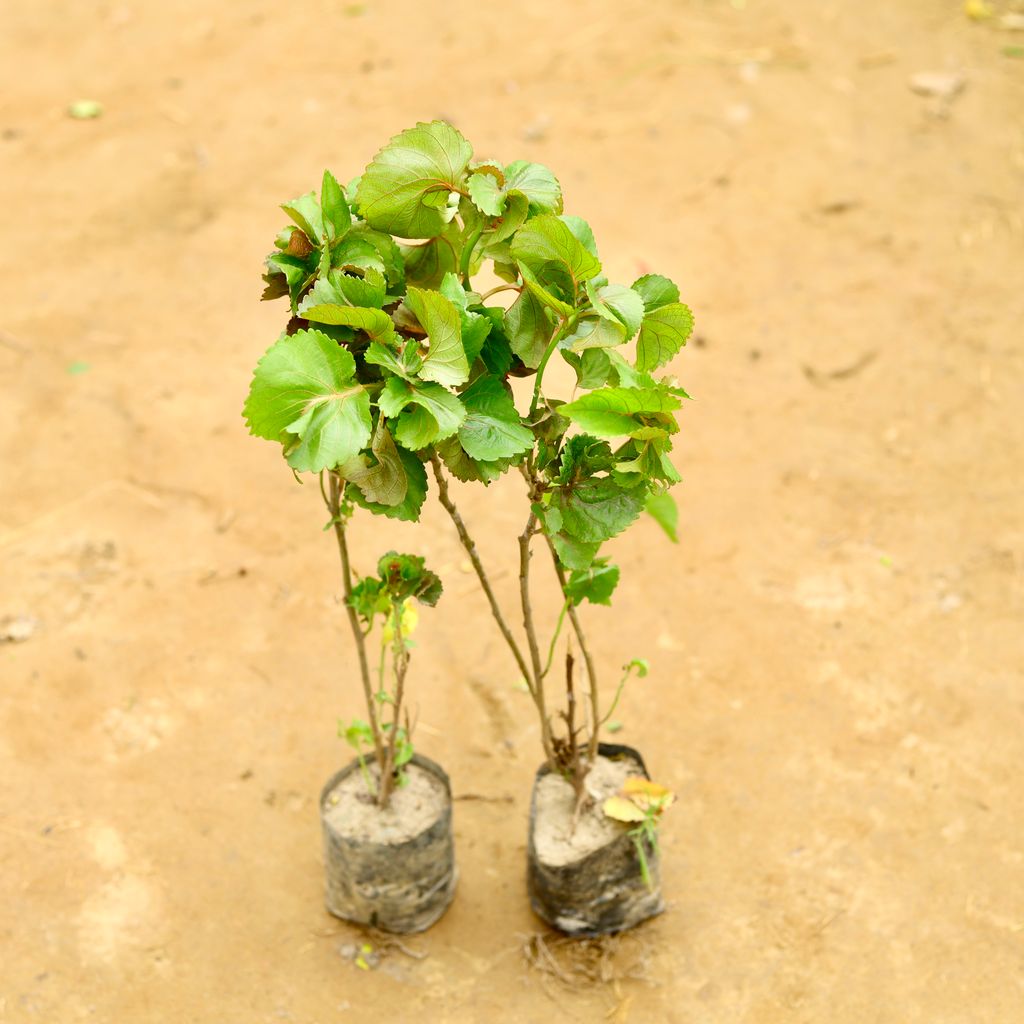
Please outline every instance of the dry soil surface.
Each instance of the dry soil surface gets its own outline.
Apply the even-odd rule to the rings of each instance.
[[[552,1021],[1013,1024],[1024,1017],[1024,491],[1024,218],[1024,37],[1005,28],[1006,0],[978,22],[953,0],[651,0],[647,2],[186,2],[6,0],[0,21],[0,160],[6,243],[0,262],[0,616],[27,616],[0,650],[0,1020],[16,1022],[399,1022]],[[616,945],[551,946],[559,968],[545,961],[524,893],[525,818],[540,745],[529,705],[478,599],[450,525],[432,502],[420,527],[359,522],[356,553],[366,566],[390,543],[421,549],[449,582],[413,660],[421,748],[453,778],[461,889],[435,929],[361,967],[349,955],[361,936],[322,911],[316,793],[345,757],[334,721],[359,709],[334,553],[316,490],[296,485],[269,444],[246,437],[239,411],[253,362],[278,333],[282,309],[258,303],[260,262],[283,218],[276,204],[315,185],[325,165],[348,179],[394,131],[435,115],[453,119],[485,155],[541,160],[559,172],[571,210],[591,220],[613,281],[658,268],[680,282],[700,333],[673,365],[691,395],[678,443],[682,542],[673,549],[650,522],[611,547],[625,570],[615,610],[586,609],[607,687],[629,656],[649,656],[651,676],[630,686],[619,716],[656,777],[679,792],[662,830],[668,913]],[[523,499],[513,478],[459,498],[510,603]],[[103,103],[101,118],[75,121],[66,108],[83,97]],[[916,74],[963,75],[937,81],[946,98],[910,88]]]

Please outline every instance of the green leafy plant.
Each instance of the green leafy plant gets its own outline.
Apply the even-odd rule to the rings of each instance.
[[[415,753],[411,740],[412,725],[404,705],[405,683],[411,655],[411,636],[418,622],[418,614],[412,600],[431,606],[435,606],[442,592],[441,580],[425,566],[423,557],[389,552],[379,560],[377,577],[365,577],[353,586],[346,599],[347,606],[355,612],[364,640],[379,625],[380,651],[374,691],[368,703],[369,721],[354,719],[349,723],[339,722],[338,732],[356,751],[361,771],[369,789],[376,794],[381,805],[386,805],[394,785],[404,785],[407,779],[404,769]],[[375,787],[365,763],[363,749],[374,748],[381,768],[379,787]]]
[[[666,489],[680,479],[669,457],[685,391],[659,370],[681,350],[692,328],[692,316],[669,279],[648,273],[628,286],[607,281],[592,231],[582,218],[564,213],[561,187],[551,171],[538,163],[476,160],[469,142],[452,125],[434,120],[396,135],[345,188],[327,171],[319,189],[282,206],[292,223],[279,234],[267,262],[265,298],[288,298],[291,315],[283,334],[258,363],[244,412],[252,434],[279,442],[293,471],[326,474],[330,490],[324,494],[336,525],[354,505],[394,519],[417,521],[428,489],[426,466],[479,579],[486,601],[538,712],[545,756],[583,794],[583,780],[597,753],[603,715],[596,668],[578,612],[584,602],[609,604],[620,572],[600,551],[604,543],[631,526],[646,508],[675,540],[675,507]],[[450,477],[485,487],[512,469],[524,478],[524,527],[518,539],[519,590],[523,629],[518,638],[508,623],[450,488]],[[532,554],[537,537],[547,551],[563,601],[544,659],[533,609]],[[549,676],[566,622],[583,657],[587,699],[576,700],[572,651],[566,651],[565,708],[555,714]],[[564,360],[577,378],[571,395],[558,395],[545,384],[552,359]],[[350,576],[342,526],[339,536],[344,575]],[[475,282],[488,275],[486,291]]]

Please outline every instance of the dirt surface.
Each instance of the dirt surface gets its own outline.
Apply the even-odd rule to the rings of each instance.
[[[0,37],[0,149],[6,244],[0,260],[0,617],[20,616],[0,653],[0,1020],[76,1022],[594,1021],[1011,1024],[1024,1013],[1024,554],[1024,286],[1024,84],[1023,37],[936,0],[521,3],[81,3],[5,2]],[[591,220],[613,281],[657,268],[679,281],[700,333],[674,364],[693,401],[677,446],[682,543],[673,549],[649,522],[612,547],[625,570],[615,610],[586,610],[607,687],[630,656],[648,656],[652,673],[624,697],[622,740],[641,748],[653,776],[679,792],[662,830],[666,914],[590,962],[603,965],[583,987],[537,969],[539,942],[523,888],[526,817],[539,744],[529,705],[476,595],[452,531],[434,502],[417,528],[361,520],[355,551],[366,566],[391,544],[414,546],[447,578],[446,598],[425,620],[413,667],[419,746],[452,776],[461,886],[439,925],[363,969],[343,953],[362,937],[323,911],[317,792],[345,758],[334,720],[358,713],[358,693],[320,497],[294,483],[271,445],[246,437],[239,412],[254,360],[278,333],[282,309],[258,303],[260,261],[283,218],[275,204],[315,185],[325,165],[347,179],[392,132],[434,115],[451,117],[485,155],[543,160],[561,176],[571,210]],[[522,495],[512,479],[486,493],[456,492],[511,605]],[[962,73],[950,99],[913,91],[912,75]],[[103,103],[101,118],[74,121],[65,109],[80,98]]]
[[[384,845],[406,842],[432,826],[441,818],[449,804],[449,797],[442,781],[432,773],[414,764],[406,769],[406,784],[395,790],[387,808],[380,810],[374,801],[361,774],[357,771],[346,776],[327,796],[324,819],[336,835]],[[375,786],[380,774],[375,765],[367,770]]]

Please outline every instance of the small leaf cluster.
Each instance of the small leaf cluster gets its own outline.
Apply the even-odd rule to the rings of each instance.
[[[628,286],[607,281],[592,231],[583,219],[564,213],[561,185],[540,163],[476,160],[470,143],[450,123],[420,123],[392,139],[356,179],[343,187],[326,171],[320,188],[282,206],[290,220],[267,259],[265,298],[286,297],[291,315],[285,331],[257,366],[244,412],[252,434],[281,443],[288,464],[297,472],[336,471],[346,482],[345,499],[383,516],[416,521],[428,490],[424,462],[439,460],[457,479],[488,484],[515,466],[524,470],[536,517],[571,577],[569,599],[609,603],[619,571],[597,557],[602,544],[628,527],[647,506],[672,536],[675,510],[664,492],[680,478],[669,458],[685,391],[658,371],[685,345],[694,321],[672,281],[647,273]],[[574,369],[577,384],[568,401],[543,389],[544,369],[556,355]],[[533,378],[533,400],[528,411],[517,410],[510,381],[517,377]],[[473,279],[485,267],[503,284],[482,295]],[[490,297],[506,292],[502,305]]]
[[[391,551],[381,557],[378,563],[378,575],[365,577],[353,587],[349,602],[369,632],[378,616],[384,616],[386,621],[402,614],[407,601],[414,599],[420,603],[432,607],[436,605],[442,593],[442,583],[437,574],[426,568],[423,557]],[[389,643],[392,637],[385,632],[381,642]],[[406,629],[403,621],[403,633],[412,632]]]

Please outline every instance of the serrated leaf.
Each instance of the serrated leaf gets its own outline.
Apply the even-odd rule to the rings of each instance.
[[[639,278],[633,283],[632,288],[642,299],[645,311],[649,313],[664,306],[678,302],[680,297],[678,288],[669,278],[656,274],[648,274]]]
[[[412,382],[422,363],[421,358],[415,353],[415,342],[407,342],[401,350],[378,343],[373,341],[366,350],[363,357],[365,362],[369,364],[377,365],[406,380]]]
[[[611,363],[607,352],[601,348],[592,348],[577,354],[562,349],[563,358],[575,369],[577,376],[577,387],[587,390],[591,390],[601,387],[607,383],[611,368]]]
[[[533,446],[533,433],[523,425],[512,398],[499,377],[481,376],[460,395],[466,410],[466,419],[458,433],[461,445],[471,458],[485,462],[512,457],[527,451]]]
[[[673,543],[678,543],[678,508],[674,499],[670,493],[664,492],[659,494],[652,493],[648,497],[645,504],[645,510],[661,527]]]
[[[373,465],[363,454],[339,466],[339,473],[347,480],[357,485],[367,500],[388,506],[395,506],[404,501],[408,488],[408,478],[391,435],[385,424],[385,418],[381,417],[374,432],[371,445],[371,452],[376,461]]]
[[[560,184],[552,172],[544,165],[520,160],[509,164],[505,170],[505,193],[519,192],[526,197],[531,211],[535,213],[562,213],[562,194]]]
[[[564,567],[573,570],[584,570],[590,566],[594,560],[600,547],[601,542],[585,542],[564,533],[554,533],[551,538],[560,562]]]
[[[459,312],[449,299],[439,293],[418,288],[409,287],[405,301],[428,335],[429,349],[424,356],[420,377],[451,387],[464,383],[469,377],[469,365],[461,338],[461,323]]]
[[[401,245],[400,249],[404,262],[406,280],[410,283],[426,288],[438,288],[445,275],[458,271],[462,242],[462,237],[456,225],[448,225],[441,234],[427,242],[414,245]]]
[[[488,462],[474,459],[464,450],[457,435],[441,441],[437,442],[435,446],[437,452],[453,476],[464,482],[481,482],[487,485],[496,480],[509,469],[515,459],[501,459]]]
[[[640,370],[649,371],[663,365],[673,358],[686,342],[693,328],[694,322],[692,314],[688,307],[680,303],[668,303],[645,315],[637,342],[636,368]]]
[[[564,340],[573,352],[582,352],[590,350],[616,348],[627,340],[626,329],[617,318],[596,317],[582,321],[575,332]]]
[[[542,304],[529,290],[524,290],[503,316],[504,329],[512,350],[528,368],[534,369],[538,367],[552,334],[553,327],[545,312]]]
[[[324,236],[324,240],[330,245],[345,236],[351,225],[351,214],[343,190],[330,171],[325,169],[321,186],[320,207]]]
[[[305,258],[282,253],[271,254],[266,261],[269,268],[283,274],[286,280],[293,313],[297,310],[299,299],[314,280],[318,271],[318,262],[315,251]]]
[[[639,294],[630,288],[620,285],[609,284],[597,289],[588,288],[588,294],[595,310],[603,317],[621,324],[626,332],[625,339],[629,340],[639,330],[645,314],[645,308],[643,300]]]
[[[647,818],[645,812],[626,796],[615,795],[605,799],[602,805],[603,812],[608,817],[624,823],[631,823],[642,822]]]
[[[314,330],[301,330],[292,335],[284,335],[268,350],[257,365],[243,413],[253,435],[284,443],[289,466],[298,471],[318,472],[352,459],[370,441],[371,425],[369,395],[354,378],[355,362],[351,354],[321,332]]]
[[[619,582],[620,572],[619,567],[609,563],[607,559],[596,559],[586,570],[573,570],[568,579],[565,594],[573,605],[580,605],[584,599],[598,604],[611,605],[611,595]]]
[[[472,203],[484,214],[490,217],[496,217],[502,214],[505,203],[502,189],[496,178],[491,174],[484,171],[472,174],[468,179],[467,186]]]
[[[345,492],[361,507],[388,518],[412,522],[417,521],[427,492],[427,478],[425,468],[415,454],[403,448],[398,448],[398,453],[407,477],[407,491],[405,499],[397,505],[391,506],[385,505],[368,500],[356,486],[350,485]]]
[[[513,237],[510,248],[512,256],[520,266],[528,268],[542,284],[546,284],[545,278],[553,265],[568,274],[577,290],[584,282],[600,273],[601,264],[578,240],[568,225],[559,217],[552,215],[541,215],[526,222]]]
[[[442,295],[449,299],[459,312],[461,327],[461,338],[468,365],[471,367],[480,354],[485,340],[491,329],[491,321],[486,315],[468,310],[469,297],[454,273],[447,273],[442,281],[439,289]],[[479,297],[474,294],[474,300],[478,301]]]
[[[321,209],[316,193],[311,191],[287,203],[282,204],[281,207],[312,243],[320,243],[323,238],[324,230]]]
[[[623,487],[612,478],[588,478],[572,486],[554,489],[551,493],[551,503],[561,514],[562,531],[575,539],[589,543],[602,542],[618,534],[636,520],[643,508],[646,490],[643,486]]]
[[[453,435],[466,420],[466,411],[459,398],[436,383],[411,383],[393,376],[387,382],[378,399],[378,406],[384,415],[398,422],[394,427],[395,438],[402,446],[411,450],[420,450],[428,445]]]
[[[320,276],[299,304],[298,314],[304,316],[307,309],[322,305],[349,305],[377,309],[381,309],[386,295],[386,286],[383,274],[376,269],[368,269],[363,276],[345,273],[340,270],[332,270],[325,276]]]
[[[589,223],[581,217],[573,215],[562,215],[559,219],[564,223],[583,248],[596,259],[599,259],[598,251],[595,237]]]
[[[310,306],[302,312],[303,317],[311,322],[352,327],[365,332],[372,340],[385,344],[398,343],[391,317],[382,310],[331,303]]]
[[[507,193],[502,217],[485,240],[485,255],[493,259],[499,259],[502,253],[502,247],[527,219],[530,208],[528,197],[520,191],[512,191]]]
[[[454,212],[449,206],[449,193],[461,190],[473,148],[457,129],[441,120],[419,124],[397,135],[375,156],[361,177],[357,191],[357,204],[361,215],[372,227],[405,238],[432,238],[440,234]]]
[[[663,388],[636,388],[606,387],[582,396],[573,402],[562,406],[559,411],[587,432],[603,437],[630,436],[650,425],[645,421],[645,417],[664,417],[680,407],[680,400]],[[666,428],[659,422],[654,424],[660,430]]]

